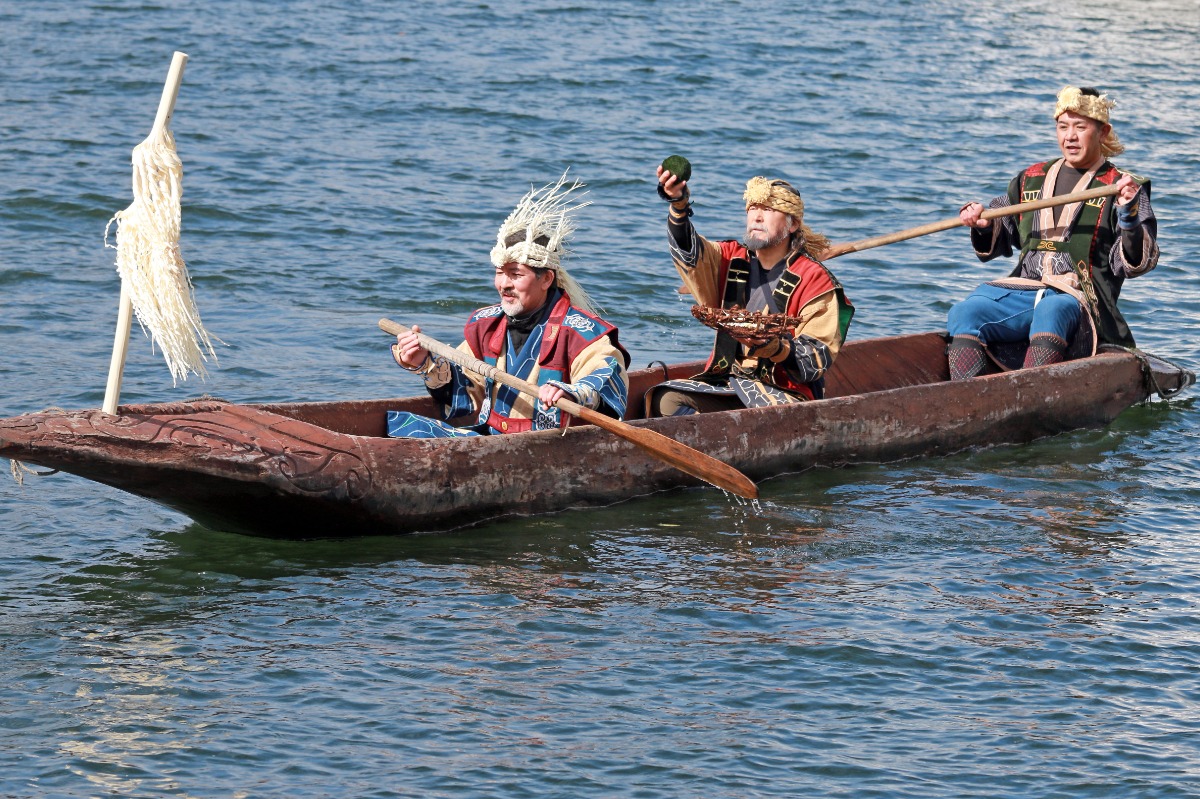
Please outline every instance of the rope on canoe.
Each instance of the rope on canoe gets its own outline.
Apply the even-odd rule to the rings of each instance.
[[[37,471],[31,468],[22,462],[14,459],[10,459],[10,471],[16,483],[20,486],[24,486],[24,478],[26,474],[37,476],[51,476],[60,472],[60,468],[46,471]],[[64,415],[69,412],[59,406],[51,406],[39,412],[43,414]]]
[[[32,469],[25,464],[16,460],[10,459],[10,471],[14,479],[19,486],[24,486],[24,476],[27,474],[38,476],[50,476],[55,474],[62,470],[57,469],[40,472]]]
[[[668,366],[663,360],[652,360],[647,364],[647,368],[657,366],[661,367],[664,376],[663,379],[665,381],[670,379],[670,375]]]
[[[1154,375],[1154,370],[1150,362],[1151,357],[1177,370],[1182,374],[1187,375],[1193,374],[1189,370],[1164,357],[1145,352],[1135,347],[1126,347],[1115,345],[1114,348],[1129,352],[1137,359],[1142,369],[1144,379],[1149,387],[1164,401],[1168,401],[1192,385],[1194,381],[1194,375],[1189,379],[1181,379],[1179,385],[1173,389],[1163,389]]]

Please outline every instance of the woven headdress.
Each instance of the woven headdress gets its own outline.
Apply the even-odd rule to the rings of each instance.
[[[490,253],[491,263],[498,268],[508,263],[518,263],[537,269],[549,269],[555,271],[555,284],[570,297],[573,305],[590,313],[596,312],[588,295],[568,273],[561,262],[568,253],[566,242],[575,229],[572,213],[592,203],[588,201],[571,204],[585,193],[572,194],[585,186],[577,180],[567,184],[567,171],[556,182],[527,192],[499,228],[496,243]]]
[[[798,192],[787,182],[783,180],[773,180],[759,176],[750,179],[747,183],[743,197],[747,210],[753,205],[762,205],[795,217],[799,220],[803,218],[804,204]]]
[[[1101,152],[1106,157],[1122,154],[1125,148],[1118,138],[1110,122],[1110,111],[1115,105],[1114,101],[1092,89],[1083,89],[1067,85],[1058,94],[1053,116],[1056,121],[1064,112],[1071,111],[1111,127],[1101,143]]]
[[[802,243],[810,253],[818,257],[822,251],[830,246],[830,242],[825,236],[815,233],[803,222],[804,204],[798,191],[787,181],[756,176],[748,180],[743,197],[747,211],[752,205],[761,205],[784,213],[796,219],[803,238]]]

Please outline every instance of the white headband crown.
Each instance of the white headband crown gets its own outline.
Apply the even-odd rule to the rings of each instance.
[[[496,243],[491,252],[491,262],[496,268],[513,262],[536,268],[560,269],[562,258],[567,254],[566,241],[576,229],[571,215],[591,202],[571,203],[581,195],[572,194],[585,186],[577,180],[567,185],[567,171],[556,182],[528,192],[499,227]]]
[[[572,194],[586,185],[576,180],[567,185],[568,169],[556,182],[528,192],[499,227],[496,243],[489,255],[494,267],[499,268],[510,263],[518,263],[532,268],[553,270],[555,274],[555,285],[567,294],[574,306],[588,313],[596,314],[598,310],[587,293],[568,273],[561,260],[567,255],[566,242],[576,228],[571,215],[579,209],[591,205],[590,201],[571,204],[586,193]]]

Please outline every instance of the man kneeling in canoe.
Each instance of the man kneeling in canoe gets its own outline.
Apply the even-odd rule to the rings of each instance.
[[[669,380],[647,391],[648,415],[667,416],[791,403],[821,398],[825,374],[840,350],[854,311],[836,278],[817,259],[830,242],[803,223],[804,206],[800,195],[787,181],[753,177],[745,188],[746,228],[744,243],[733,240],[712,242],[698,235],[691,222],[692,211],[687,181],[658,166],[659,195],[669,202],[668,225],[670,248],[675,268],[703,311],[721,309],[785,316],[789,320],[777,334],[749,339],[733,327],[718,327],[714,348],[704,372],[687,380]]]
[[[1086,310],[1099,341],[1132,348],[1134,339],[1116,304],[1124,279],[1148,273],[1158,263],[1157,225],[1150,201],[1150,180],[1120,172],[1107,158],[1125,151],[1108,121],[1113,102],[1092,88],[1066,87],[1059,93],[1053,115],[1062,158],[1031,166],[1010,181],[1007,193],[991,200],[990,207],[997,208],[1115,184],[1119,191],[1115,196],[1048,208],[993,220],[981,219],[983,205],[973,201],[960,210],[961,221],[970,228],[975,252],[982,262],[1019,250],[1018,263],[1008,278],[986,283],[949,310],[947,326],[951,339],[948,351],[950,377],[958,381],[982,374],[987,364],[985,349],[989,344],[1028,341],[1022,368],[1062,362]]]
[[[567,272],[561,262],[566,253],[566,241],[574,229],[571,214],[588,203],[571,206],[572,193],[583,186],[578,182],[565,186],[565,175],[556,183],[528,192],[501,226],[491,256],[500,303],[475,311],[464,326],[465,341],[458,348],[479,360],[540,387],[537,400],[468,371],[444,359],[436,359],[417,341],[418,325],[399,335],[391,351],[398,365],[421,376],[432,398],[441,406],[444,421],[405,412],[388,412],[388,434],[396,437],[439,438],[542,430],[568,426],[570,417],[553,405],[565,396],[579,404],[619,419],[625,412],[628,393],[627,367],[631,358],[619,342],[617,329],[597,316],[589,297]],[[474,424],[459,428],[446,423],[459,417],[474,417]]]

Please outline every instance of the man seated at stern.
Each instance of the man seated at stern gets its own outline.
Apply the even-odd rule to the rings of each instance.
[[[1109,120],[1114,103],[1095,89],[1067,86],[1059,92],[1053,114],[1061,157],[1028,167],[1010,181],[1006,193],[989,201],[991,209],[1115,184],[1118,194],[989,220],[982,219],[983,205],[974,201],[962,207],[959,218],[969,227],[974,250],[982,262],[1019,251],[1016,265],[1008,277],[985,283],[949,310],[947,326],[951,339],[947,352],[951,380],[961,380],[983,374],[988,363],[985,348],[996,343],[1027,343],[1022,365],[1026,368],[1061,362],[1086,313],[1098,341],[1132,348],[1134,338],[1116,303],[1125,278],[1141,276],[1158,263],[1157,224],[1150,200],[1150,180],[1120,170],[1107,159],[1125,151]]]

